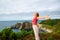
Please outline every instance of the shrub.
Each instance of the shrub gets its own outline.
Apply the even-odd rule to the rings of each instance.
[[[12,39],[12,35],[10,34],[14,34],[13,33],[12,29],[8,28],[6,28],[2,30],[1,33],[1,39],[4,40],[11,40]]]
[[[23,30],[20,32],[15,33],[17,37],[17,39],[18,39],[22,40],[23,38],[27,33],[27,31]]]

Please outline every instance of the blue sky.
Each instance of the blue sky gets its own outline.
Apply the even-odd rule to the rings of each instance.
[[[34,12],[37,12],[35,11],[39,12],[39,13],[41,16],[48,15],[52,18],[56,18],[54,19],[59,18],[60,18],[60,0],[0,0],[0,21],[11,20],[31,20],[33,16]]]

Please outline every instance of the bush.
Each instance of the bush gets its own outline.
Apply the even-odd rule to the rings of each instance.
[[[27,31],[23,30],[20,32],[15,33],[17,37],[17,39],[21,39],[22,40],[25,35],[27,35]]]
[[[39,23],[48,25],[52,26],[56,25],[59,21],[60,23],[60,19],[52,19],[48,20],[45,20]]]
[[[1,33],[1,40],[11,40],[13,35],[10,34],[14,34],[13,33],[12,29],[8,28],[6,28],[2,30]]]

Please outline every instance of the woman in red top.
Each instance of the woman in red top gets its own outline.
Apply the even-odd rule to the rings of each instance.
[[[39,30],[37,26],[37,21],[42,18],[50,19],[49,18],[49,16],[39,16],[38,12],[35,12],[34,15],[32,22],[33,30],[34,30],[35,38],[36,40],[40,40],[39,36],[38,32],[39,34]]]

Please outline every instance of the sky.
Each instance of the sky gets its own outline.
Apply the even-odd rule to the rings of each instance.
[[[49,15],[51,19],[60,19],[60,0],[0,0],[0,21],[4,21],[13,20],[31,20],[33,18],[34,12],[38,12],[41,16]]]

